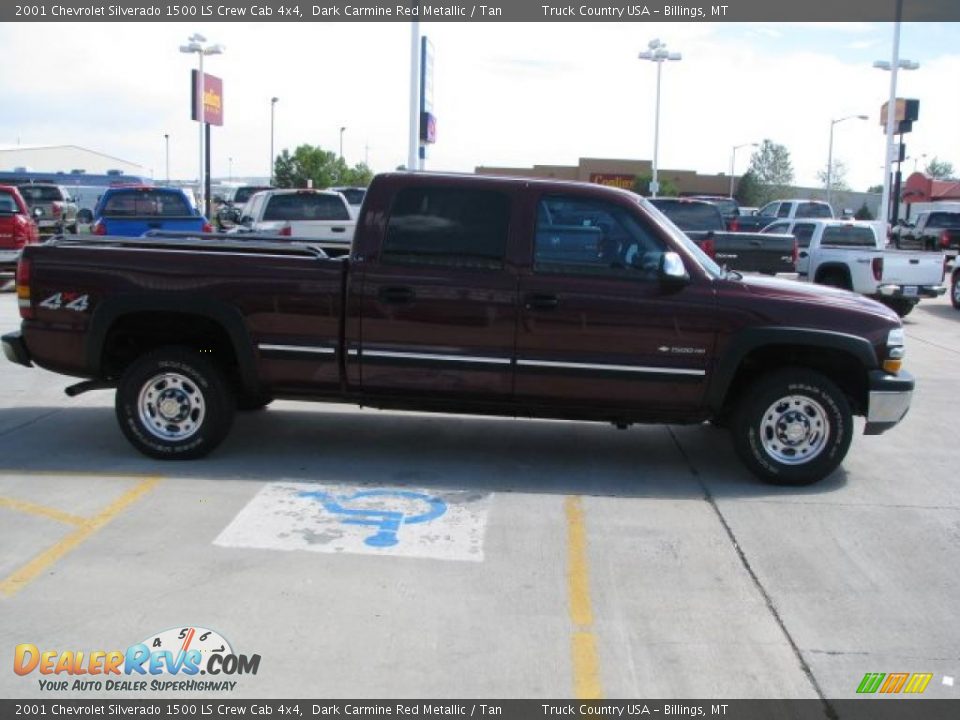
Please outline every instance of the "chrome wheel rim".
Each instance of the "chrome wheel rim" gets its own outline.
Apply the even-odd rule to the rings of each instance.
[[[829,423],[827,414],[822,405],[808,396],[800,395],[790,395],[775,401],[763,414],[760,425],[760,435],[762,446],[766,453],[778,462],[787,465],[798,465],[810,462],[819,456],[826,446],[829,438]]]
[[[203,395],[191,379],[179,373],[165,372],[154,376],[144,383],[140,392],[138,402],[138,410],[140,421],[147,431],[157,438],[166,441],[181,441],[189,438],[197,432],[201,426],[205,415],[205,403]]]

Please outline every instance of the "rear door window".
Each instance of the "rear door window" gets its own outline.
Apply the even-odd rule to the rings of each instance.
[[[804,202],[798,204],[795,217],[800,218],[831,218],[831,213],[830,209],[826,204],[814,202]]]
[[[952,213],[936,212],[930,214],[928,221],[926,226],[930,228],[960,228],[960,213]]]
[[[426,265],[438,265],[482,269],[499,269],[503,267],[507,243],[510,215],[510,199],[500,192],[449,188],[416,187],[398,191],[391,208],[382,254],[383,263]]]
[[[153,190],[132,190],[113,193],[108,197],[102,215],[112,217],[180,217],[193,215],[185,198],[178,193]]]
[[[351,219],[346,205],[339,196],[322,194],[313,192],[296,192],[272,195],[267,202],[263,217],[263,221],[346,221]]]

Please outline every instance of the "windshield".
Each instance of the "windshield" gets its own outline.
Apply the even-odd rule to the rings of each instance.
[[[59,187],[55,186],[28,185],[26,186],[20,186],[19,190],[25,201],[29,203],[37,203],[59,201],[64,200],[63,195]]]
[[[269,200],[263,216],[264,221],[312,221],[349,220],[350,216],[343,199],[336,195],[322,194],[308,191],[304,192],[286,193],[272,196]]]
[[[193,215],[184,197],[180,193],[141,189],[116,192],[107,198],[102,214],[109,217],[143,217],[161,216],[172,217],[188,216]]]
[[[935,228],[960,228],[960,213],[948,213],[939,212],[931,214],[926,227]]]
[[[654,217],[661,222],[663,227],[674,242],[683,247],[694,257],[707,274],[714,278],[724,278],[724,270],[702,250],[660,210],[650,202],[641,196],[636,196],[636,201]]]

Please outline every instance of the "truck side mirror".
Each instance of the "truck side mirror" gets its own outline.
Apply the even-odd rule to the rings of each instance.
[[[248,228],[252,226],[253,222],[253,218],[250,216],[243,216],[238,223]]]
[[[665,252],[661,258],[658,273],[660,281],[665,285],[672,286],[678,286],[685,285],[690,279],[682,260],[678,254],[674,252]]]

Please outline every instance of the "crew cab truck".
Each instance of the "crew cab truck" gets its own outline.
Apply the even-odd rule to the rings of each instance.
[[[949,210],[945,209],[923,212],[918,215],[915,224],[904,223],[893,228],[891,232],[891,242],[897,248],[916,248],[927,251],[944,252],[954,257],[960,249],[960,210]]]
[[[649,201],[712,258],[720,264],[739,271],[771,274],[795,272],[795,263],[797,259],[797,242],[791,234],[765,234],[732,232],[726,230],[726,224],[719,208],[712,202],[688,198],[668,198],[660,197]]]
[[[125,186],[107,189],[102,196],[94,213],[95,217],[91,229],[93,234],[103,236],[138,236],[153,230],[211,232],[214,228],[193,204],[185,191],[179,188],[146,186]]]
[[[338,242],[348,246],[352,241],[356,225],[356,220],[345,197],[338,192],[309,189],[274,189],[256,193],[248,201],[241,212],[238,230],[264,234],[313,239],[322,242]]]
[[[869,222],[834,220],[805,220],[801,221],[778,221],[760,233],[791,233],[796,237],[799,247],[797,270],[799,279],[849,290],[877,299],[892,309],[901,317],[908,315],[922,298],[935,298],[945,293],[943,282],[945,262],[944,256],[921,252],[886,250],[875,223]]]
[[[35,183],[28,183],[19,186],[20,193],[30,209],[39,229],[41,235],[61,234],[65,231],[75,234],[78,232],[78,207],[66,188],[55,184]]]
[[[835,217],[832,207],[827,203],[822,201],[795,199],[793,200],[774,200],[762,206],[755,214],[749,215],[741,214],[737,220],[737,229],[742,232],[758,232],[777,220],[785,219],[789,220],[798,219],[829,219]]]
[[[640,196],[600,185],[518,178],[394,173],[376,176],[364,201],[353,246],[335,258],[308,244],[271,239],[61,238],[52,244],[26,247],[17,273],[22,330],[2,337],[4,352],[14,361],[86,379],[67,392],[116,387],[116,415],[124,435],[139,451],[162,459],[197,458],[210,452],[226,436],[236,407],[261,407],[275,397],[347,402],[382,408],[629,423],[698,423],[709,420],[730,428],[736,450],[752,472],[775,484],[807,484],[825,476],[843,460],[854,432],[853,415],[866,416],[865,433],[877,435],[895,426],[908,411],[915,380],[903,369],[904,332],[894,312],[852,292],[724,271]]]

